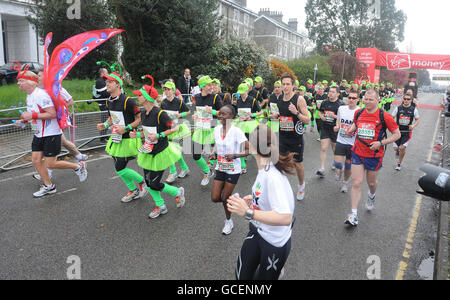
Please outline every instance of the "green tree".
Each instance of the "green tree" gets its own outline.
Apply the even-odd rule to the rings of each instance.
[[[309,37],[316,45],[316,52],[324,55],[328,55],[332,52],[343,51],[356,56],[356,48],[377,48],[384,51],[397,51],[396,44],[404,40],[404,29],[406,21],[406,16],[403,11],[395,9],[395,0],[380,0],[380,13],[378,17],[369,10],[370,6],[368,0],[308,0],[305,9],[307,16],[305,25],[309,32]]]
[[[36,6],[30,6],[29,22],[34,25],[43,43],[46,36],[49,32],[53,32],[53,39],[49,49],[50,56],[55,47],[67,39],[75,35],[88,31],[107,28],[111,28],[114,21],[114,16],[110,14],[107,4],[101,0],[81,0],[81,18],[68,20],[67,12],[71,4],[67,4],[66,1],[56,0],[45,0],[41,1],[36,1]],[[98,70],[96,62],[100,60],[113,61],[117,60],[117,38],[113,38],[94,51],[90,53],[73,68],[69,74],[71,78],[93,78]]]
[[[288,67],[292,69],[295,73],[299,79],[299,80],[303,85],[307,79],[314,79],[314,67],[317,63],[318,69],[316,76],[316,81],[321,81],[325,80],[330,81],[338,78],[334,78],[332,71],[328,62],[329,57],[316,55],[300,59],[287,62]]]
[[[268,55],[264,49],[258,46],[252,41],[247,41],[235,39],[231,39],[227,41],[217,43],[208,57],[205,57],[203,63],[193,68],[192,71],[197,74],[207,74],[214,78],[221,79],[222,87],[223,91],[235,92],[238,86],[246,78],[254,78],[261,75],[268,87],[273,86],[274,76],[270,67]]]
[[[192,0],[188,1],[170,0],[163,1],[153,0],[130,1],[126,0],[108,0],[112,10],[117,17],[117,27],[127,31],[122,35],[124,50],[122,57],[123,63],[133,79],[138,79],[145,74],[150,74],[158,80],[164,79],[170,76],[174,77],[181,76],[185,67],[192,68],[204,64],[205,57],[209,57],[211,51],[217,42],[217,36],[220,20],[215,12],[218,7],[218,0]]]

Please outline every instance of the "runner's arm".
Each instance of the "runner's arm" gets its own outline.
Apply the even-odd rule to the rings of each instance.
[[[311,118],[310,120],[308,108],[305,100],[304,97],[298,97],[299,100],[297,104],[297,107],[298,111],[302,114],[298,115],[298,116],[300,120],[303,124],[308,125],[311,123]]]
[[[35,113],[35,114],[28,112],[24,112],[21,117],[22,120],[28,121],[33,120],[33,114],[35,117],[35,119],[46,120],[48,120],[55,119],[57,116],[55,108],[53,106],[43,109],[46,112],[42,113]]]

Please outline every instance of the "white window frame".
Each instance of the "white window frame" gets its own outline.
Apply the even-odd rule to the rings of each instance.
[[[233,14],[233,20],[239,22],[240,16],[240,11],[238,9],[234,9]]]

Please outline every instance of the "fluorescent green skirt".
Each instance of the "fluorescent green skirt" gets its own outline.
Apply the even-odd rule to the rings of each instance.
[[[175,143],[169,142],[169,146],[164,150],[156,155],[139,153],[137,162],[139,166],[146,170],[153,171],[163,171],[180,160],[182,156],[181,150],[179,145]]]
[[[110,155],[114,157],[126,158],[127,157],[133,157],[137,155],[138,154],[138,150],[142,145],[142,144],[141,140],[137,138],[133,139],[123,139],[120,144],[114,143],[112,142],[112,138],[110,138],[106,146],[106,147],[105,151]]]

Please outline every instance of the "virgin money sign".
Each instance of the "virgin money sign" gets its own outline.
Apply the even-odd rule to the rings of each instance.
[[[437,55],[415,54],[398,53],[386,52],[378,51],[377,55],[377,59],[376,66],[386,66],[390,70],[413,69],[423,69],[446,70],[450,70],[450,55]]]

